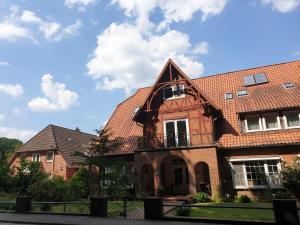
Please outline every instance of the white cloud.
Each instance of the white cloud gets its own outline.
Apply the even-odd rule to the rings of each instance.
[[[21,38],[28,38],[37,43],[39,43],[35,40],[34,36],[41,32],[45,39],[50,40],[58,41],[64,38],[77,35],[80,28],[82,24],[80,20],[78,20],[73,24],[64,27],[63,25],[55,21],[43,19],[37,16],[35,12],[29,10],[25,10],[21,13],[20,10],[17,6],[12,6],[10,9],[10,14],[4,18],[4,20],[0,22],[0,40],[14,41]]]
[[[20,38],[27,38],[32,39],[32,37],[31,32],[27,29],[17,24],[12,23],[5,21],[4,22],[0,22],[0,40],[13,41],[14,41]]]
[[[34,12],[27,10],[25,10],[20,17],[20,21],[26,23],[31,23],[36,24],[39,26],[39,30],[43,33],[45,38],[48,39],[50,39],[54,37],[59,31],[62,25],[56,22],[47,22],[36,16]]]
[[[81,11],[85,11],[85,8],[90,5],[94,4],[99,0],[65,0],[65,5],[69,7],[69,8],[78,7],[78,10]]]
[[[204,69],[202,64],[194,60],[192,56],[186,56],[193,53],[188,35],[175,30],[171,30],[161,35],[155,34],[143,35],[136,26],[128,24],[117,24],[113,23],[101,34],[98,37],[98,45],[94,52],[93,58],[87,64],[89,75],[96,79],[100,79],[97,84],[97,89],[110,90],[117,88],[124,89],[128,95],[132,89],[152,84],[164,64],[168,58],[173,58],[176,63],[191,77],[198,76],[203,73]]]
[[[77,104],[78,95],[76,92],[66,89],[66,85],[64,83],[54,82],[53,80],[53,76],[50,74],[46,74],[42,76],[41,83],[41,87],[42,91],[45,96],[46,97],[38,97],[31,99],[28,103],[29,108],[34,111],[49,111],[66,110],[70,108],[72,106]]]
[[[55,37],[54,39],[57,41],[61,40],[63,38],[70,36],[74,36],[78,35],[79,31],[80,27],[81,29],[82,23],[80,20],[77,20],[75,23],[68,26],[62,30],[60,34]]]
[[[0,114],[0,122],[5,120],[6,118],[6,116],[2,114]]]
[[[198,43],[193,51],[195,54],[204,55],[208,54],[209,49],[208,47],[208,43],[207,41],[203,41],[205,42]]]
[[[16,85],[8,84],[0,84],[0,92],[2,92],[6,94],[10,95],[14,97],[17,97],[23,94],[24,93],[23,88],[20,84],[14,84]]]
[[[147,24],[147,21],[149,21],[149,15],[155,8],[159,8],[162,13],[164,18],[159,26],[159,30],[167,27],[170,23],[175,22],[185,22],[191,20],[194,14],[198,12],[202,12],[202,21],[206,20],[209,16],[214,15],[220,14],[223,10],[228,0],[154,0],[150,1],[130,0],[112,0],[112,4],[116,4],[120,7],[125,10],[125,15],[129,17],[137,17],[137,23]]]
[[[300,7],[300,0],[263,0],[261,1],[265,4],[271,4],[273,9],[274,9],[282,13],[286,13],[295,10],[299,5]]]
[[[30,130],[18,129],[14,127],[10,127],[0,126],[0,137],[14,138],[22,140],[24,142],[25,142],[35,135],[37,132],[33,130]]]
[[[9,66],[9,63],[7,61],[1,60],[0,61],[0,66]]]

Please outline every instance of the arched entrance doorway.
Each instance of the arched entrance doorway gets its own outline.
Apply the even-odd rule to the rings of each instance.
[[[150,195],[154,195],[154,171],[153,167],[149,164],[146,164],[142,166],[141,181],[141,191],[145,194]]]
[[[187,166],[184,160],[181,158],[177,156],[169,156],[162,161],[160,168],[161,182],[162,190],[161,190],[164,195],[185,195],[189,194],[189,175]]]
[[[200,161],[202,162],[198,162],[195,166],[196,184],[196,188],[197,192],[204,192],[210,195],[211,195],[211,187],[210,180],[209,167],[207,163]]]

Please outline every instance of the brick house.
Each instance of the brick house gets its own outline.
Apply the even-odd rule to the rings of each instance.
[[[164,67],[153,86],[139,89],[130,97],[117,106],[106,126],[111,129],[115,137],[123,139],[123,144],[114,155],[124,157],[134,165],[137,180],[136,187],[137,192],[168,195],[185,195],[203,191],[215,196],[221,189],[224,194],[238,195],[242,194],[257,195],[268,187],[276,189],[281,187],[278,175],[283,161],[290,163],[300,154],[300,61],[289,62],[214,75],[191,80],[170,58]]]
[[[90,145],[91,139],[93,139],[97,136],[82,132],[78,129],[74,130],[69,129],[53,125],[49,125],[41,131],[32,138],[20,148],[10,160],[10,165],[11,167],[19,165],[19,161],[22,156],[31,161],[38,161],[42,163],[42,169],[51,176],[56,175],[64,177],[64,179],[69,179],[78,169],[80,165],[82,158],[73,154],[77,151],[82,152],[87,152]]]

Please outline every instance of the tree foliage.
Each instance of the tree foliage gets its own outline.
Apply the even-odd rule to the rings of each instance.
[[[290,165],[284,164],[280,173],[283,186],[292,194],[299,200],[300,200],[300,159],[296,159],[292,165]]]
[[[23,156],[20,160],[20,164],[19,166],[14,168],[14,177],[13,177],[15,185],[15,190],[18,194],[19,195],[27,195],[28,193],[28,187],[33,184],[41,180],[48,178],[48,174],[47,174],[41,170],[41,163],[39,162],[33,162],[26,160]]]
[[[17,139],[13,139],[2,137],[0,139],[0,151],[4,151],[6,154],[6,158],[8,158],[13,154],[14,154],[16,150],[20,148],[23,144],[23,142]]]
[[[11,186],[12,177],[11,170],[7,161],[5,160],[0,160],[0,192],[2,191],[6,192],[10,190]]]
[[[101,129],[96,131],[98,135],[97,138],[93,139],[91,146],[88,153],[77,152],[77,154],[84,158],[83,165],[89,167],[89,175],[91,186],[95,183],[97,186],[97,192],[98,198],[105,191],[115,193],[120,191],[128,186],[129,179],[128,176],[129,175],[126,170],[126,166],[127,162],[117,157],[112,156],[114,151],[118,149],[121,145],[122,141],[120,139],[114,138],[110,130],[106,128]]]

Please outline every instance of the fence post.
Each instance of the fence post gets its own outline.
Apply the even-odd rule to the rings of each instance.
[[[90,200],[90,215],[92,216],[103,217],[107,217],[107,198],[105,197],[95,197],[97,198],[91,197]]]
[[[29,196],[17,196],[16,199],[16,212],[19,213],[23,213],[28,212],[30,211],[32,206],[31,203],[31,197]]]
[[[297,209],[296,200],[288,199],[274,199],[273,202],[273,206],[276,223],[276,224],[293,225],[298,225],[298,216]]]
[[[152,220],[158,220],[162,219],[163,215],[163,199],[158,197],[149,197],[144,199],[144,213],[145,219]]]

